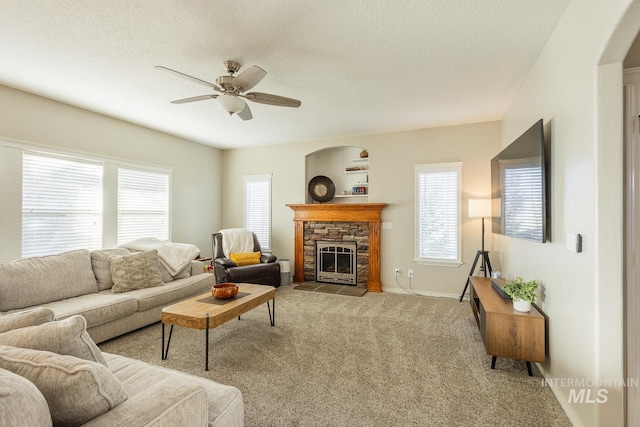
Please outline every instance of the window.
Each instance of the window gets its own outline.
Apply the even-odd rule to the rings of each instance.
[[[118,176],[117,241],[118,245],[138,238],[153,237],[163,240],[169,240],[169,174],[165,173],[123,168],[118,168]]]
[[[38,256],[57,253],[75,249],[99,249],[102,245],[102,179],[103,169],[101,164],[65,158],[31,154],[25,152],[23,156],[22,199],[22,257]]]
[[[460,212],[461,198],[461,171],[462,163],[448,163],[444,164],[415,165],[415,189],[416,193],[415,202],[416,233],[415,252],[416,261],[428,264],[456,266],[461,264],[460,230],[461,226],[461,216]]]
[[[260,243],[262,250],[270,250],[271,220],[271,174],[260,174],[258,175],[246,175],[243,177],[244,187],[244,227],[255,233]]]

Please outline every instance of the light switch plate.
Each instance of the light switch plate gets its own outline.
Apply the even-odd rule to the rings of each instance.
[[[566,245],[566,249],[573,252],[577,253],[581,253],[582,251],[582,236],[579,234],[567,234]]]
[[[392,223],[390,222],[382,222],[382,229],[392,229]]]

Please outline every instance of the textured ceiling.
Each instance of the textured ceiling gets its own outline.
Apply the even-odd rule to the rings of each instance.
[[[241,0],[83,0],[1,0],[0,5],[0,83],[216,147],[225,148],[254,146],[501,119],[520,83],[542,49],[569,0]],[[246,122],[222,112],[213,100],[177,105],[169,104],[171,100],[212,93],[210,89],[153,68],[160,64],[209,81],[226,73],[222,64],[224,60],[236,60],[244,66],[258,65],[269,73],[253,90],[300,99],[303,105],[296,109],[249,103],[255,119]]]

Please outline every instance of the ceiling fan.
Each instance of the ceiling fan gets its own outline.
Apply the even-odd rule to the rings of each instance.
[[[212,99],[216,99],[221,108],[231,115],[236,114],[243,120],[249,120],[253,118],[249,105],[243,99],[259,103],[271,105],[296,108],[301,105],[301,101],[294,99],[265,93],[255,92],[244,93],[259,83],[268,74],[263,69],[254,65],[236,75],[241,65],[234,61],[225,61],[224,65],[229,75],[219,76],[214,83],[203,80],[163,66],[155,66],[156,69],[166,71],[178,76],[208,87],[221,93],[198,96],[170,101],[174,104],[179,104]]]

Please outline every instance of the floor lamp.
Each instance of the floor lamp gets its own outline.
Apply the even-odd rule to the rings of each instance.
[[[484,278],[491,275],[492,270],[488,251],[485,251],[485,242],[484,238],[485,234],[485,217],[491,217],[491,199],[469,199],[469,218],[482,218],[482,243],[481,250],[478,250],[463,291],[459,300],[461,302],[466,292],[469,285],[470,277],[473,275],[479,260],[480,262],[480,270]]]

